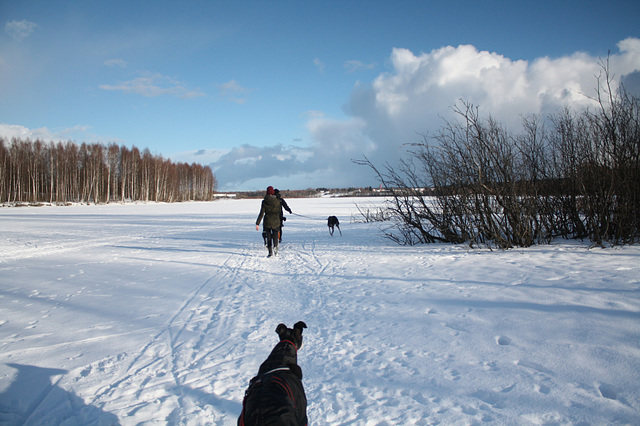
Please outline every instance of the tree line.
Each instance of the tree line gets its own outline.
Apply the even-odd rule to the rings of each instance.
[[[548,117],[533,116],[523,118],[523,131],[514,135],[493,118],[481,119],[477,106],[467,103],[453,107],[460,120],[448,122],[435,134],[414,145],[398,168],[387,164],[381,170],[366,159],[357,162],[375,170],[383,186],[394,194],[389,204],[380,216],[393,219],[395,225],[385,232],[387,237],[401,244],[431,243],[438,241],[509,248],[550,242],[554,238],[588,239],[595,245],[637,243],[640,239],[640,98],[630,95],[623,87],[613,90],[608,64],[602,63],[603,73],[597,77],[595,108],[574,111],[566,108]]]
[[[100,203],[136,201],[174,202],[211,200],[216,187],[216,180],[210,167],[197,164],[174,163],[145,149],[141,152],[135,146],[130,149],[113,143],[108,145],[66,142],[50,143],[13,138],[10,143],[0,137],[0,203],[32,203],[45,202],[63,204],[74,202],[83,203]]]

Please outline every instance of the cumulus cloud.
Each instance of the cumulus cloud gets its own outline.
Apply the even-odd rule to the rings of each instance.
[[[367,157],[376,164],[392,163],[403,154],[403,144],[421,141],[421,134],[434,132],[442,127],[445,119],[455,119],[451,108],[462,100],[478,105],[483,116],[491,115],[505,125],[517,131],[523,115],[555,113],[562,105],[577,109],[593,105],[601,59],[581,52],[558,58],[541,57],[531,61],[513,60],[495,52],[481,51],[471,45],[441,47],[430,52],[417,54],[407,49],[394,48],[390,57],[391,70],[381,74],[368,84],[357,83],[354,87],[345,110],[347,117],[341,120],[329,119],[317,112],[306,116],[308,130],[311,140],[307,145],[263,147],[244,146],[233,150],[212,164],[222,189],[249,189],[260,188],[287,177],[300,186],[307,182],[317,182],[315,186],[375,185],[375,180],[366,168],[354,165],[350,159]],[[628,87],[638,85],[640,69],[640,39],[628,38],[618,43],[618,53],[612,53],[609,59],[615,85],[622,81]]]
[[[31,35],[35,30],[39,26],[32,22],[25,20],[20,21],[12,20],[14,21],[7,22],[5,26],[5,32],[11,37],[16,40],[20,41],[25,39]]]
[[[189,89],[186,84],[169,77],[157,73],[153,75],[149,73],[132,80],[122,82],[112,85],[103,84],[99,86],[101,89],[109,91],[120,91],[125,93],[138,94],[147,97],[155,97],[167,95],[186,99],[206,96],[205,93],[197,89]]]
[[[380,75],[367,90],[370,96],[353,95],[350,106],[353,113],[369,119],[372,114],[390,125],[409,128],[413,131],[428,131],[450,107],[462,99],[479,106],[485,113],[490,114],[508,125],[519,123],[521,115],[551,111],[563,104],[579,107],[592,103],[587,94],[593,92],[594,76],[598,69],[597,59],[580,54],[558,59],[540,58],[531,63],[524,61],[513,61],[498,54],[479,50],[469,45],[455,47],[449,46],[416,56],[406,49],[394,49],[391,56],[393,72]]]

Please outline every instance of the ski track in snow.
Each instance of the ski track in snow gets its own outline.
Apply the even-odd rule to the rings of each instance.
[[[0,424],[235,424],[246,387],[277,340],[276,324],[306,321],[305,347],[299,352],[311,424],[328,425],[484,424],[640,424],[640,310],[638,246],[589,251],[584,244],[568,243],[499,252],[444,245],[398,247],[383,239],[375,225],[348,222],[355,209],[353,199],[290,200],[289,205],[306,217],[289,217],[279,255],[269,259],[253,226],[260,200],[164,205],[100,206],[3,210],[0,261],[0,375]],[[325,219],[330,214],[339,215],[344,236],[328,237]]]

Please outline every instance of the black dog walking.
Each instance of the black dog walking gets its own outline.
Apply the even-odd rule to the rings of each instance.
[[[297,350],[301,349],[303,339],[302,335],[303,329],[308,327],[304,322],[298,321],[292,329],[283,324],[279,324],[275,330],[281,340],[274,348],[269,356],[262,364],[259,369],[258,375],[251,379],[249,386],[245,393],[242,412],[238,420],[238,426],[269,425],[282,425],[303,426],[308,424],[306,412],[307,402],[302,382],[302,372],[297,363]]]
[[[328,226],[330,235],[333,236],[334,231],[334,227],[337,227],[339,231],[341,236],[342,236],[339,224],[339,219],[335,216],[329,216],[328,219]]]

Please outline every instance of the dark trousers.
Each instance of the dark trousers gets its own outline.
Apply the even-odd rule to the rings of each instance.
[[[266,244],[270,252],[273,247],[277,247],[278,245],[280,229],[278,228],[276,229],[264,228],[264,233],[266,233]]]

